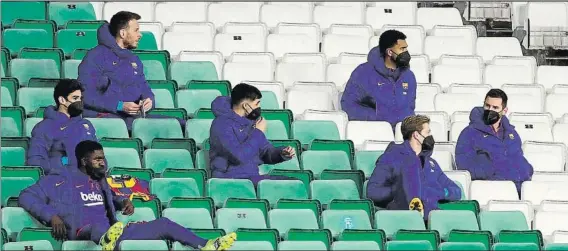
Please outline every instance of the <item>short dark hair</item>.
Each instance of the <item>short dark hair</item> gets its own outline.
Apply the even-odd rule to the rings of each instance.
[[[232,89],[231,94],[231,102],[232,106],[234,106],[240,103],[244,100],[246,99],[250,100],[254,100],[262,98],[262,95],[260,90],[254,86],[248,84],[242,83],[237,85]]]
[[[103,146],[99,143],[95,141],[87,140],[83,141],[82,141],[78,144],[77,145],[75,149],[75,155],[77,160],[77,164],[80,165],[81,163],[81,159],[82,159],[88,156],[97,150],[103,150]]]
[[[495,98],[500,98],[502,99],[502,103],[503,109],[507,107],[508,98],[506,94],[503,90],[495,88],[496,89],[491,89],[486,95],[484,99],[484,103],[488,97]]]
[[[140,20],[141,18],[142,17],[138,14],[132,12],[126,11],[120,11],[113,15],[110,21],[109,30],[111,34],[115,37],[119,36],[119,31],[128,27],[128,23],[132,20]]]
[[[382,56],[386,55],[386,50],[396,45],[398,40],[406,40],[406,37],[407,38],[405,34],[397,30],[387,30],[380,35],[379,41],[379,45],[378,45]]]
[[[71,93],[76,91],[79,90],[84,93],[84,89],[83,87],[79,81],[74,79],[60,79],[54,89],[53,97],[55,102],[56,106],[60,105],[58,98],[61,96],[65,98],[67,98]]]
[[[415,131],[419,132],[423,130],[423,125],[426,123],[430,123],[430,118],[426,116],[422,115],[414,115],[406,117],[402,122],[401,127],[401,132],[403,136],[403,139],[406,140],[410,139],[412,135]]]

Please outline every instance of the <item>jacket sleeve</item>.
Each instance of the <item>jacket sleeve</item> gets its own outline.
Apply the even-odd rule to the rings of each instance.
[[[46,193],[42,187],[49,186],[55,186],[55,184],[51,184],[49,178],[42,178],[35,184],[25,189],[20,193],[19,198],[19,206],[23,208],[28,212],[34,217],[39,220],[43,222],[49,223],[54,215],[57,215],[57,210],[48,204],[48,198]]]
[[[410,78],[408,85],[409,83],[408,97],[409,95],[409,106],[410,110],[414,113],[416,105],[417,89],[417,82],[415,76],[413,72],[411,72],[411,80]]]
[[[388,156],[380,156],[376,163],[376,166],[371,176],[367,185],[367,197],[380,207],[386,208],[388,204],[394,199],[392,183],[391,181],[395,178],[394,175],[392,166],[388,162]]]
[[[352,74],[346,85],[344,92],[341,99],[341,108],[348,114],[349,120],[373,121],[376,120],[376,104],[372,100],[365,92],[359,82],[358,75],[358,67]]]
[[[282,156],[282,152],[285,147],[275,147],[267,140],[261,150],[261,158],[265,164],[277,164],[286,161],[291,159],[289,158]]]
[[[223,150],[222,150],[228,157],[229,162],[234,163],[238,165],[242,163],[246,163],[259,154],[258,150],[260,146],[265,144],[267,140],[264,134],[259,129],[253,128],[247,139],[242,143],[237,140],[235,134],[231,128],[223,127],[214,127],[213,125],[211,135],[219,141],[220,143]]]
[[[48,152],[51,147],[51,143],[44,132],[36,125],[32,131],[32,135],[29,149],[27,153],[27,159],[26,164],[32,166],[39,166],[43,169],[45,173],[50,173],[51,169],[51,166]]]
[[[106,76],[104,74],[101,66],[97,64],[96,59],[88,54],[81,63],[78,68],[78,79],[82,84],[85,90],[83,100],[86,107],[100,112],[118,113],[118,106],[120,101],[120,97],[114,94],[108,93],[107,90],[112,81]]]
[[[470,172],[472,180],[485,180],[490,179],[494,176],[495,170],[494,172],[493,164],[490,158],[490,154],[486,150],[476,147],[474,144],[475,130],[468,127],[462,131],[458,139],[455,152],[456,156],[456,162],[458,170],[466,170]]]
[[[406,200],[406,204],[410,204],[410,203],[414,198],[418,198],[424,200],[423,190],[422,183],[420,177],[420,173],[419,169],[411,165],[406,166],[401,166],[401,176],[403,188],[405,195]]]
[[[444,192],[443,199],[452,201],[459,200],[461,199],[462,193],[461,188],[442,171],[437,162],[435,162],[436,164],[436,170],[439,174],[439,176],[437,180],[440,185],[444,188]]]
[[[142,74],[141,78],[145,80],[144,81],[143,83],[140,83],[140,86],[142,94],[142,99],[150,98],[152,101],[152,109],[155,108],[156,104],[155,100],[155,96],[149,85],[149,84],[146,80],[146,78],[144,74],[144,67],[142,63],[138,57],[137,57],[136,61],[141,67],[139,73]]]

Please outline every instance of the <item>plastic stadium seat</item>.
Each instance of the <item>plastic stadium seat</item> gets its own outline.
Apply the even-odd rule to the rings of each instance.
[[[549,238],[553,233],[555,231],[568,231],[568,227],[564,223],[568,218],[568,213],[564,212],[551,212],[541,211],[536,213],[533,229],[540,230],[545,238]]]
[[[476,68],[472,68],[455,65],[435,65],[432,70],[432,82],[440,84],[443,89],[448,88],[452,84],[480,84],[483,82],[481,70]]]
[[[2,85],[1,90],[2,97],[1,100],[2,104],[1,105],[2,107],[6,107],[13,106],[14,104],[14,100],[12,100],[12,95],[11,97],[10,91],[7,87],[3,86]]]
[[[509,100],[507,106],[510,112],[540,113],[542,113],[545,105],[545,90],[542,86],[536,85],[522,85],[504,84],[501,89],[508,94]]]
[[[163,210],[163,216],[187,228],[209,229],[213,229],[213,224],[210,213],[207,209],[201,208],[168,208]],[[188,215],[192,215],[192,217],[187,217]]]
[[[3,177],[28,177],[32,178],[36,181],[38,181],[44,174],[43,170],[41,167],[37,166],[8,166],[4,165],[2,168]],[[9,147],[4,147],[7,148]]]
[[[26,86],[31,78],[60,78],[59,69],[56,62],[52,60],[48,59],[23,59],[19,58],[17,59],[12,59],[10,62],[10,66],[11,76],[18,79],[21,86]]]
[[[518,250],[520,251],[525,250],[530,251],[539,250],[539,248],[536,244],[532,243],[496,243],[494,244],[493,245],[492,250],[499,251],[514,250]]]
[[[233,35],[242,34],[249,34],[257,36],[264,37],[265,38],[268,34],[268,29],[264,23],[248,23],[230,22],[226,22],[221,29],[221,33],[228,34],[235,34]]]
[[[274,76],[274,72],[270,64],[262,63],[247,63],[229,62],[224,64],[223,71],[223,78],[231,82],[232,86],[234,86],[245,81],[273,81]]]
[[[341,139],[345,139],[346,129],[348,118],[346,113],[342,111],[323,111],[309,110],[305,110],[301,116],[302,120],[317,121],[333,121],[336,125]]]
[[[495,56],[523,56],[523,55],[519,41],[514,37],[479,37],[477,40],[476,49],[477,55],[481,56],[486,62],[492,61]]]
[[[90,49],[98,45],[97,38],[97,30],[68,29],[64,29],[57,32],[57,46],[63,50],[66,55],[70,55],[74,50],[79,49]]]
[[[23,107],[27,113],[31,113],[35,112],[38,108],[43,107],[55,104],[52,96],[53,94],[53,88],[20,88],[18,91],[18,105]]]
[[[455,142],[457,142],[459,136],[463,130],[464,129],[469,125],[469,122],[463,122],[459,121],[461,122],[456,122],[452,123],[450,131],[450,141]]]
[[[269,219],[269,223],[270,227],[278,230],[281,237],[285,236],[289,229],[319,229],[318,220],[312,211],[308,209],[273,209],[268,213]],[[295,221],[290,221],[291,218],[298,219]]]
[[[139,28],[141,32],[142,37],[138,45],[138,50],[157,50],[162,48],[162,39],[164,31],[164,28],[162,24],[158,22],[139,22]]]
[[[14,28],[10,29],[3,30],[4,41],[3,42],[5,47],[9,49],[13,54],[17,54],[21,49],[26,47],[43,48],[49,48],[53,47],[53,40],[51,40],[53,35],[49,33],[42,29],[25,29]]]
[[[220,33],[215,36],[214,43],[214,47],[216,51],[220,51],[224,55],[229,55],[235,52],[264,52],[266,47],[266,39],[263,35],[257,34],[228,33]]]
[[[202,62],[192,62],[181,61],[177,62],[172,62],[170,66],[169,74],[169,78],[176,81],[180,86],[185,85],[191,81],[198,80],[204,80],[206,81],[217,80],[217,73],[215,69],[215,65],[213,63],[204,61]]]
[[[345,2],[341,3],[327,2],[322,5],[316,5],[314,9],[314,14],[313,18],[315,23],[319,25],[324,30],[329,28],[333,24],[362,24],[364,17],[365,3],[359,2]]]
[[[64,58],[64,54],[62,50],[57,48],[22,48],[20,51],[19,58],[24,59],[49,59],[55,61],[58,71],[62,69],[61,68],[62,62]]]
[[[466,56],[473,55],[474,49],[472,45],[468,39],[463,37],[445,36],[427,36],[424,41],[424,53],[429,57],[430,61],[434,63],[438,61],[441,56],[445,54]]]
[[[11,197],[18,197],[21,191],[35,183],[35,179],[28,177],[2,177],[1,180],[2,189],[3,191],[1,196],[2,200],[2,206],[6,206],[7,200]]]
[[[292,125],[292,132],[293,138],[298,139],[303,144],[309,144],[312,140],[317,139],[339,140],[340,136],[335,123],[331,121],[325,121],[303,120],[294,121]]]
[[[278,250],[284,251],[303,250],[319,250],[323,251],[328,250],[325,243],[320,241],[292,241],[286,240],[288,241],[283,241],[279,243],[278,248]]]
[[[157,173],[162,173],[166,168],[177,169],[193,169],[193,162],[191,154],[187,150],[183,149],[147,149],[144,153],[144,163],[145,167],[153,170]]]
[[[495,237],[501,230],[508,230],[523,231],[530,230],[525,217],[523,213],[519,211],[492,211],[483,211],[479,214],[479,218],[480,226],[481,230],[486,230],[490,231]]]
[[[561,102],[566,98],[568,98],[568,94],[549,94],[546,98],[545,107],[545,111],[551,113],[554,117],[555,118],[559,118],[563,116],[564,114],[568,113],[568,110],[563,107]]]
[[[524,113],[514,112],[509,115],[509,120],[512,122],[520,122],[528,124],[535,123],[540,124],[538,125],[549,130],[551,129],[554,124],[554,120],[551,114],[547,113]],[[544,140],[540,139],[542,140],[534,140],[537,141],[551,141],[549,140]],[[520,128],[516,128],[518,132]],[[523,126],[519,126],[521,127],[525,127],[524,124]],[[535,129],[534,125],[532,129]]]
[[[540,181],[527,181],[522,184],[521,195],[523,200],[527,200],[531,202],[534,206],[540,205],[542,201],[547,200],[556,200],[561,201],[568,200],[568,196],[566,196],[563,192],[568,186],[564,183],[560,182]]]
[[[210,33],[183,32],[169,31],[164,33],[162,40],[163,49],[168,51],[174,56],[179,54],[183,51],[213,51],[213,38]],[[183,41],[193,41],[196,43],[186,43]]]
[[[369,49],[369,37],[361,36],[357,35],[337,34],[326,34],[323,39],[322,50],[328,57],[333,58],[338,57],[341,53],[345,52],[350,53],[368,53]]]
[[[425,240],[417,240],[415,241],[388,241],[386,244],[386,250],[389,251],[421,251],[434,250],[430,242]]]
[[[417,5],[412,2],[376,2],[374,6],[370,6],[366,8],[366,18],[365,23],[372,26],[376,30],[380,29],[386,25],[394,24],[395,25],[412,25],[416,24],[416,14]],[[408,36],[407,32],[400,30],[403,33]]]
[[[555,124],[553,128],[552,129],[553,134],[554,142],[558,142],[566,144],[564,145],[568,144],[568,124]]]
[[[64,241],[62,245],[62,250],[65,251],[84,250],[93,251],[97,251],[102,249],[102,246],[96,244],[92,241]]]
[[[532,56],[495,56],[491,61],[492,66],[493,65],[521,65],[530,68],[530,72],[533,79],[533,81],[535,77],[537,72],[537,65],[536,58]]]
[[[459,26],[463,26],[462,18],[457,8],[418,8],[416,14],[416,24],[423,26],[426,31],[433,29],[436,25]]]
[[[1,153],[3,161],[2,162],[2,166],[22,166],[25,164],[26,158],[26,150],[22,147],[2,147],[1,149]]]
[[[457,111],[471,111],[472,108],[478,106],[481,101],[479,101],[479,97],[475,94],[457,93],[440,93],[435,96],[434,103],[437,111],[443,111],[447,113],[447,114],[451,114]],[[459,99],[460,102],[456,103]]]
[[[382,155],[383,151],[357,151],[355,154],[355,166],[357,170],[360,170],[364,172],[366,178],[370,177],[375,167],[375,164],[380,155]]]
[[[64,25],[67,21],[74,20],[96,20],[95,12],[93,6],[89,3],[70,3],[72,4],[61,2],[50,2],[49,5],[49,19],[53,20],[60,26]]]
[[[175,22],[205,22],[207,13],[207,7],[209,3],[205,2],[193,2],[189,3],[171,2],[158,2],[155,7],[155,20],[162,23],[165,27],[171,26]]]
[[[30,246],[33,250],[44,250],[49,251],[54,250],[54,249],[52,245],[49,241],[45,240],[35,240],[33,241],[19,241],[15,242],[5,243],[3,247],[3,250],[12,250],[16,251],[21,250],[29,250]]]
[[[146,80],[166,80],[166,73],[160,61],[154,60],[143,60],[142,63],[144,67],[144,74],[146,78]]]
[[[174,98],[169,90],[165,89],[152,89],[153,94],[154,92],[155,99],[155,103],[154,107],[159,109],[160,108],[174,108]]]
[[[143,249],[160,250],[167,251],[169,250],[167,242],[164,240],[125,240],[120,242],[119,247],[120,250],[138,250]]]
[[[172,197],[197,197],[201,196],[197,184],[195,180],[190,178],[155,178],[151,180],[150,185],[151,193],[156,194],[162,203],[163,205],[167,205]]]
[[[568,212],[568,203],[564,201],[557,201],[545,200],[547,201],[542,201],[540,206],[538,207],[537,211],[555,211]],[[568,237],[568,235],[567,235],[563,233],[561,237],[564,238],[565,236]]]
[[[431,35],[436,36],[450,36],[463,37],[467,39],[475,48],[476,45],[477,33],[476,28],[472,25],[456,25],[458,26],[450,25],[435,25],[431,31],[430,30]]]
[[[225,62],[223,55],[219,52],[213,51],[183,51],[179,53],[177,60],[180,61],[188,61],[192,62],[197,61],[199,62],[204,61],[208,61],[212,62],[215,66],[215,68],[219,78],[221,77],[223,66]]]
[[[564,173],[552,173],[540,172],[536,172],[533,174],[532,181],[557,182],[563,182],[568,181],[568,175]]]
[[[339,90],[344,90],[345,86],[349,79],[353,71],[357,68],[358,64],[329,64],[326,71],[326,81],[331,82],[333,82]]]
[[[568,244],[564,243],[550,243],[546,245],[544,249],[548,251],[559,251],[566,250],[568,248]]]
[[[309,150],[302,153],[301,157],[304,169],[305,170],[311,170],[317,178],[325,170],[351,170],[350,161],[348,156],[344,152],[340,151],[313,151]]]
[[[129,148],[107,147],[104,147],[105,156],[107,160],[109,167],[121,167],[138,168],[142,167],[138,153],[136,150]]]
[[[139,14],[141,17],[140,22],[148,21],[154,21],[154,12],[155,2],[138,2],[134,3],[118,2],[105,2],[103,9],[103,19],[110,22],[111,17],[118,12],[127,9],[132,12]]]
[[[274,73],[276,62],[273,54],[268,52],[236,52],[231,54],[228,58],[228,62],[235,63],[260,63],[265,64],[270,66],[270,70]],[[267,33],[265,25],[251,24],[251,26],[237,26],[235,25],[227,26],[223,29],[228,30],[233,30],[237,31],[246,32],[249,28],[251,33],[253,32],[261,34]]]
[[[464,66],[477,68],[481,70],[485,67],[485,63],[481,57],[479,56],[468,56],[448,55],[442,55],[440,58],[438,63],[444,65]]]
[[[339,236],[344,229],[360,229],[367,230],[371,229],[371,224],[368,215],[365,211],[361,210],[325,210],[322,214],[323,227],[331,230],[333,236]]]
[[[207,181],[207,195],[213,198],[216,206],[220,207],[224,204],[226,199],[231,198],[253,199],[256,198],[256,194],[254,186],[250,180],[244,179],[226,179],[212,178]]]
[[[482,84],[480,84],[481,82],[476,83],[478,84],[459,84],[455,83],[450,85],[447,91],[449,93],[475,94],[478,96],[479,100],[483,100],[488,91],[491,89],[491,86]],[[467,111],[467,120],[463,120],[469,122],[469,115],[470,111]]]
[[[380,247],[378,243],[373,241],[335,241],[332,245],[331,251],[332,250],[336,251],[343,250],[380,250]]]
[[[394,135],[392,131],[392,127],[389,123],[382,121],[349,121],[347,124],[347,139],[352,140],[355,145],[358,146],[362,145],[365,140],[393,141],[394,141]]]
[[[495,88],[499,88],[503,84],[524,84],[528,85],[534,83],[534,76],[530,75],[530,70],[528,67],[520,65],[505,66],[503,65],[489,65],[485,68],[484,77],[484,84],[488,84]]]
[[[1,109],[4,115],[9,112],[13,112],[13,116],[6,116],[2,116],[1,122],[2,124],[2,137],[18,137],[22,136],[22,120],[25,115],[21,107],[16,108],[11,111],[8,110],[11,108],[1,107],[7,109]]]
[[[409,46],[408,50],[413,56],[412,62],[415,58],[414,56],[420,56],[424,51],[424,40],[426,36],[426,32],[422,26],[410,24],[408,25],[393,25],[387,24],[378,28],[380,28],[380,32],[379,36],[373,37],[370,41],[369,47],[371,48],[377,46],[378,46],[378,38],[384,31],[394,29],[403,32],[407,36],[406,40]],[[388,3],[380,3],[383,4],[410,4],[408,3],[396,3],[392,2]],[[368,10],[372,8],[374,7],[369,7]],[[388,12],[384,14],[389,14]],[[418,82],[423,82],[422,80]],[[373,28],[377,29],[376,27]]]
[[[438,84],[418,84],[416,94],[416,109],[414,110],[421,111],[435,111],[434,100],[436,95],[442,92],[442,87]],[[430,75],[429,70],[425,74],[426,82],[430,82],[428,81]],[[398,140],[397,136],[398,130],[396,130],[394,138]],[[430,64],[426,62],[425,64]]]
[[[186,134],[188,138],[193,138],[199,146],[207,139],[209,138],[209,135],[211,124],[213,120],[211,119],[192,119],[187,121],[186,126]]]
[[[275,76],[275,80],[283,83],[285,88],[289,89],[294,83],[299,81],[306,82],[323,82],[325,78],[325,66],[320,64],[308,62],[282,62],[277,65]]]
[[[567,82],[564,80],[568,78],[568,72],[566,71],[568,67],[564,66],[541,65],[537,67],[536,81],[535,79],[536,84],[543,85],[547,90],[551,90],[554,85],[564,84]]]
[[[485,206],[491,200],[519,200],[516,188],[512,181],[493,181],[475,180],[471,182],[470,191],[470,198],[473,200],[477,200],[481,206]]]
[[[86,20],[68,20],[64,26],[64,29],[93,29],[97,30],[107,21],[101,20],[90,20],[92,21]],[[96,3],[91,3],[91,5],[95,5],[99,3],[94,2]]]
[[[37,2],[3,2],[1,5],[2,13],[1,13],[3,25],[10,25],[17,19],[45,19],[46,17],[47,3],[39,1]]]
[[[316,36],[310,36],[310,34],[300,33],[283,33],[279,25],[276,31],[280,33],[268,34],[266,44],[267,52],[273,53],[276,58],[280,58],[286,53],[315,53],[319,52],[319,44]],[[319,27],[310,27],[314,24],[305,24],[305,27],[299,26],[306,30],[310,30],[319,31]]]
[[[308,199],[308,193],[304,185],[301,181],[295,180],[263,180],[258,183],[258,197],[261,199],[267,199],[271,205],[276,205],[277,201],[281,199]]]
[[[78,77],[78,67],[81,62],[81,60],[75,60],[69,59],[71,60],[67,60],[63,61],[62,69],[63,67],[63,69],[61,77],[66,78],[77,79]]]
[[[87,118],[94,126],[96,131],[97,137],[102,138],[106,137],[113,138],[129,138],[128,130],[124,121],[124,120],[117,118]]]
[[[263,3],[259,3],[229,2],[224,2],[222,3],[213,3],[209,4],[208,9],[207,16],[209,21],[215,24],[216,27],[222,27],[225,23],[232,22],[259,22],[260,14],[260,8]]]
[[[516,129],[520,137],[523,142],[528,141],[532,141],[551,142],[553,141],[553,137],[551,129],[547,124],[543,123],[534,123],[518,121],[511,120],[511,124],[516,127]]]
[[[5,229],[8,235],[8,238],[12,240],[16,240],[19,233],[23,228],[28,227],[43,227],[43,225],[27,212],[23,208],[17,207],[4,207],[2,210],[2,223],[3,229]]]
[[[438,231],[443,240],[447,240],[449,236],[450,231],[455,230],[467,230],[474,231],[479,230],[477,219],[474,213],[470,211],[464,210],[435,210],[431,211],[428,219],[429,229]]]
[[[466,250],[471,251],[480,251],[487,250],[487,248],[484,244],[477,242],[445,242],[440,244],[439,249],[441,251],[462,251]]]
[[[213,100],[217,97],[222,95],[220,91],[216,90],[180,90],[176,92],[177,108],[183,108],[187,111],[189,116],[193,116],[194,113],[201,108],[211,108],[211,104]]]
[[[149,146],[153,139],[158,138],[183,138],[183,133],[180,126],[178,121],[175,119],[139,119],[134,120],[132,127],[132,138],[140,138],[145,146]]]
[[[141,61],[150,60],[155,60],[160,61],[165,71],[169,68],[170,60],[170,52],[164,50],[160,51],[146,50],[134,50],[133,53],[138,56]],[[78,57],[81,55],[74,55],[83,50],[76,50],[71,58],[76,59],[81,59],[84,57]]]
[[[321,203],[326,205],[330,203],[334,199],[359,199],[359,193],[357,189],[357,186],[354,181],[350,180],[315,180],[310,183],[310,186],[312,199],[318,199]]]
[[[216,211],[217,218],[215,219],[217,227],[225,230],[225,232],[232,232],[240,228],[249,228],[262,229],[266,228],[266,224],[265,219],[261,210],[254,208],[223,208]]]
[[[374,224],[376,228],[384,230],[387,238],[391,238],[395,235],[397,231],[401,229],[412,230],[426,230],[423,219],[419,212],[415,211],[389,210],[380,210],[375,213],[375,220]]]
[[[525,142],[523,145],[523,149],[524,155],[533,167],[534,171],[545,172],[562,172],[565,170],[566,154],[566,146],[561,143],[553,143],[531,142]]]
[[[304,6],[300,3],[283,2],[285,3],[270,2],[272,3],[264,4],[262,5],[260,11],[260,21],[264,23],[269,27],[276,27],[280,23],[311,23],[313,18],[313,13],[314,3],[306,3]]]

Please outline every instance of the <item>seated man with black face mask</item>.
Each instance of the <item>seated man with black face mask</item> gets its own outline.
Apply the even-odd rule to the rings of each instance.
[[[40,166],[46,174],[57,171],[69,164],[73,165],[75,161],[74,154],[75,146],[80,142],[84,140],[92,140],[97,141],[94,128],[90,121],[82,118],[83,105],[82,98],[83,88],[77,80],[69,79],[61,79],[55,87],[53,96],[55,101],[56,106],[50,106],[45,109],[44,116],[44,120],[40,122],[33,128],[30,146],[27,155],[27,165],[34,166]]]
[[[455,153],[457,168],[461,170],[466,170],[470,172],[472,180],[509,180],[515,182],[517,189],[520,195],[522,183],[531,179],[533,172],[533,167],[526,159],[523,154],[522,147],[522,141],[515,129],[504,115],[507,113],[507,96],[501,89],[491,89],[486,95],[484,103],[484,107],[477,107],[472,110],[470,114],[470,124],[461,133],[458,139]]]
[[[434,148],[435,142],[429,126],[430,119],[422,115],[413,115],[404,119],[401,126],[404,142],[400,144],[392,142],[376,162],[376,166],[369,180],[367,188],[367,197],[375,202],[376,206],[393,210],[417,210],[427,219],[430,211],[438,208],[438,202],[458,200],[461,198],[461,189],[443,173],[438,164],[431,156]]]
[[[263,97],[261,93],[256,87],[242,83],[234,86],[230,97],[222,96],[216,98],[212,103],[212,110],[215,116],[210,131],[210,164],[213,178],[223,178],[250,179],[255,185],[262,179],[290,179],[286,177],[263,175],[259,175],[259,164],[277,164],[289,160],[295,156],[295,149],[291,147],[274,147],[267,139],[265,134],[267,127],[267,122],[261,115],[260,99]]]
[[[344,93],[341,100],[341,107],[347,113],[349,120],[368,121],[388,121],[394,128],[397,123],[402,121],[407,116],[414,115],[417,85],[415,75],[409,68],[411,57],[407,49],[406,37],[402,32],[395,30],[387,30],[381,34],[379,41],[379,45],[369,51],[367,62],[360,65],[354,70],[346,84]]]

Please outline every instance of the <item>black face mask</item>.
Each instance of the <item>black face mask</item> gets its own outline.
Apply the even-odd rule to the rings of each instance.
[[[78,101],[71,103],[68,107],[68,112],[71,118],[72,117],[76,117],[82,114],[84,106],[82,101]]]
[[[425,137],[424,138],[422,144],[422,151],[433,151],[435,143],[435,141],[432,135],[429,136]],[[422,136],[421,133],[420,135]]]
[[[499,113],[491,110],[484,110],[483,117],[484,118],[482,118],[485,125],[492,125],[498,122],[500,118],[501,117]]]
[[[410,52],[406,51],[399,54],[392,53],[396,55],[396,58],[392,58],[398,68],[408,68],[411,58]]]
[[[251,110],[246,116],[247,119],[255,121],[261,116],[261,108],[259,107],[255,109],[253,109],[247,103],[247,105]]]

